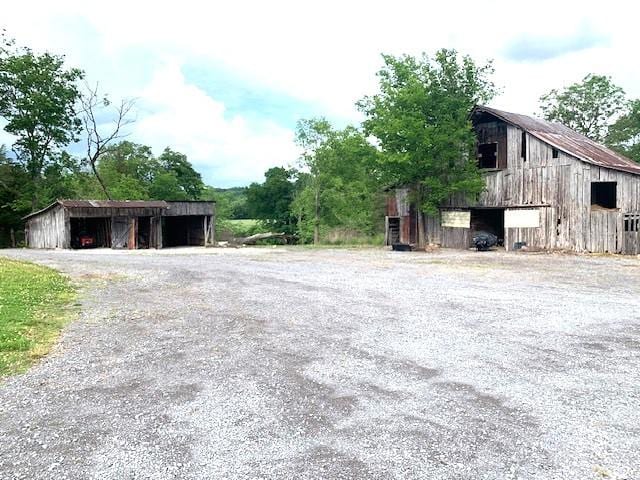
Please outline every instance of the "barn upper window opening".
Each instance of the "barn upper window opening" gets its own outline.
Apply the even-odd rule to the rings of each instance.
[[[559,153],[558,149],[554,148],[552,148],[552,158],[557,159],[559,157]]]
[[[495,169],[497,165],[497,143],[487,143],[485,144],[480,144],[478,147],[478,164],[479,168],[484,169]]]
[[[617,182],[591,182],[591,203],[592,209],[594,208],[615,209],[617,202]]]
[[[523,131],[522,133],[521,140],[521,158],[523,158],[525,162],[526,160],[527,138],[527,134]]]

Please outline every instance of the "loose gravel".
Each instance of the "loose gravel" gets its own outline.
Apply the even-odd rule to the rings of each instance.
[[[160,251],[2,251],[3,255],[50,265],[67,273],[82,286],[80,317],[66,328],[55,351],[25,374],[0,383],[0,478],[5,479],[390,479],[640,479],[640,260],[633,258],[442,251],[434,253],[398,253],[379,250],[322,250],[287,248],[247,249],[179,249]]]

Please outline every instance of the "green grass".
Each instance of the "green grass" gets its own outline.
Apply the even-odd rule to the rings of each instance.
[[[259,220],[253,219],[235,219],[231,220],[226,220],[224,227],[230,231],[233,236],[240,237],[245,237],[261,231],[263,232],[266,231]]]
[[[29,263],[0,258],[0,378],[7,375],[23,372],[34,362],[49,352],[50,348],[57,339],[61,329],[72,316],[73,312],[69,306],[75,298],[75,291],[68,278],[49,268]]]

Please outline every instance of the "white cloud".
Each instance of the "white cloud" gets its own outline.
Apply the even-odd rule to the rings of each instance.
[[[297,150],[293,142],[293,132],[268,121],[249,121],[238,115],[226,117],[224,104],[217,101],[195,86],[187,84],[177,62],[169,62],[157,70],[151,82],[140,93],[138,103],[140,119],[134,124],[132,137],[141,142],[152,146],[157,153],[166,146],[185,153],[195,166],[214,174],[209,180],[217,184],[242,184],[248,181],[258,181],[269,167],[294,163],[297,157]]]
[[[112,0],[108,5],[77,0],[44,1],[25,4],[15,3],[3,6],[2,15],[10,32],[22,43],[68,53],[69,61],[84,68],[92,78],[100,78],[103,88],[117,96],[128,96],[140,91],[147,97],[133,139],[185,149],[198,164],[217,167],[213,181],[229,176],[249,179],[264,166],[287,160],[294,150],[290,126],[279,126],[272,122],[255,122],[250,112],[228,116],[220,98],[211,97],[179,76],[177,65],[198,62],[231,72],[236,79],[316,106],[330,118],[341,123],[360,119],[353,102],[375,90],[381,51],[392,54],[430,52],[442,47],[453,47],[481,61],[490,57],[496,60],[496,82],[503,87],[503,94],[494,104],[511,111],[533,113],[540,95],[550,89],[577,81],[590,72],[608,74],[632,96],[640,98],[640,66],[635,60],[639,34],[636,24],[640,8],[632,2],[611,0],[605,5],[594,0],[577,3],[542,0],[534,4],[514,6],[512,1],[475,2],[367,1],[328,0],[321,2],[280,1],[204,2],[186,0],[166,4]],[[507,47],[517,41],[521,48],[545,38],[563,39],[567,35],[580,35],[586,25],[607,40],[606,44],[566,53],[558,57],[528,62],[506,58]],[[132,52],[146,52],[147,58],[131,58]]]

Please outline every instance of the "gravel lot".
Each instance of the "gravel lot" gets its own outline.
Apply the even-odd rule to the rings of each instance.
[[[82,252],[5,250],[1,254],[57,267],[83,284],[81,317],[66,328],[56,351],[27,373],[0,384],[0,478],[7,479],[228,479],[263,478],[365,479],[410,478],[441,479],[640,479],[640,259],[626,258],[443,251],[431,254],[362,250],[256,249],[183,249],[133,252],[102,250]]]

